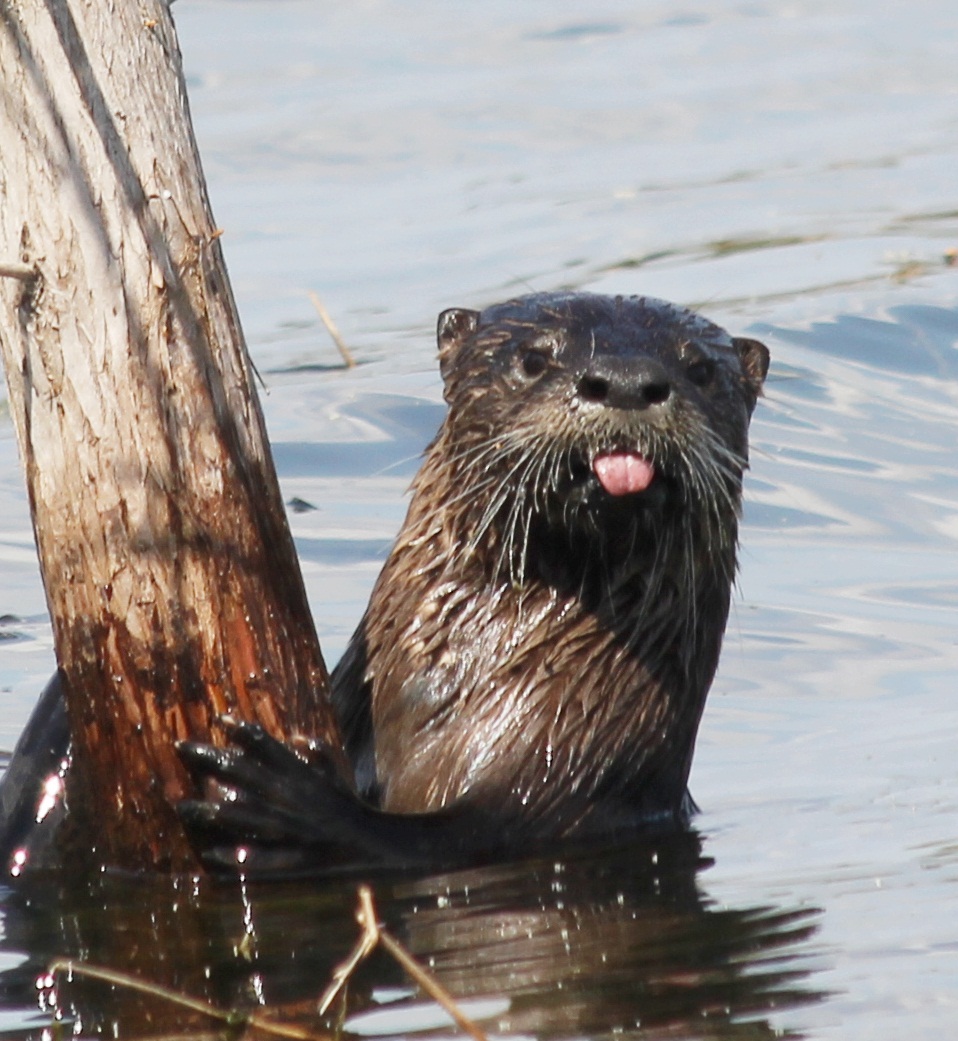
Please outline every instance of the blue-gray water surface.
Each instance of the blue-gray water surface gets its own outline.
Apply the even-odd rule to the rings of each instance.
[[[174,9],[184,51],[193,117],[251,353],[268,386],[263,401],[285,496],[322,506],[291,517],[322,643],[334,661],[354,626],[404,510],[406,486],[443,411],[431,332],[439,309],[563,286],[668,297],[770,345],[774,363],[754,423],[738,595],[698,745],[692,788],[702,809],[694,835],[661,843],[446,876],[375,880],[382,915],[492,1033],[544,1037],[918,1039],[958,1033],[958,267],[958,18],[950,0],[881,6],[859,0],[753,0],[448,4],[433,0],[371,0],[335,5],[309,0],[179,0]],[[57,1013],[77,1032],[143,1036],[185,1028],[90,983],[36,989],[46,959],[63,952],[139,971],[227,1003],[242,994],[302,1022],[354,938],[353,879],[257,894],[113,887],[99,894],[0,892],[0,1030],[37,1036]],[[54,661],[12,428],[4,412],[0,437],[0,746],[11,747]],[[386,959],[373,960],[355,986],[345,1028],[366,1035],[448,1036],[451,1028]],[[343,372],[307,293],[322,296],[361,365]]]

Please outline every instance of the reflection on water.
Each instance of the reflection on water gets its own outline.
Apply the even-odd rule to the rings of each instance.
[[[817,1000],[822,996],[810,974],[815,963],[810,952],[818,914],[808,909],[764,907],[717,908],[700,887],[697,873],[703,868],[697,837],[690,835],[609,852],[604,855],[513,865],[414,882],[397,888],[401,918],[409,945],[457,995],[505,994],[512,1002],[495,1027],[501,1032],[524,1035],[621,1033],[646,1037],[668,1029],[683,1036],[772,1037],[777,1033],[762,1014]]]
[[[824,997],[812,973],[822,956],[815,937],[819,913],[809,908],[765,906],[718,907],[698,879],[706,867],[696,835],[682,834],[614,849],[432,876],[376,879],[374,885],[379,913],[390,929],[489,1030],[510,1036],[595,1035],[755,1038],[782,1036],[766,1017]],[[315,1005],[335,967],[356,939],[353,881],[242,890],[239,884],[219,888],[113,880],[89,888],[39,885],[9,894],[4,902],[0,994],[7,1009],[39,1009],[77,1032],[136,1038],[209,1027],[200,1015],[91,980],[60,978],[54,988],[36,989],[53,955],[83,957],[210,1000],[221,1007],[253,1008],[264,1001],[279,1020],[319,1026]],[[345,1019],[345,1030],[369,1034],[416,1033],[435,1023],[437,1011],[425,1004],[400,969],[379,953],[354,976],[345,1005],[330,1014]]]

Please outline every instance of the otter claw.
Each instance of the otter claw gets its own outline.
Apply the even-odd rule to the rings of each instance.
[[[245,750],[254,752],[276,741],[260,724],[246,721],[233,720],[228,732],[230,739]]]
[[[178,741],[176,745],[176,751],[187,767],[192,771],[199,770],[205,773],[218,772],[228,769],[235,763],[237,756],[236,749],[221,748],[206,744],[190,741]]]
[[[216,823],[220,815],[220,804],[198,800],[182,800],[176,805],[176,810],[183,823],[189,826],[207,827]]]

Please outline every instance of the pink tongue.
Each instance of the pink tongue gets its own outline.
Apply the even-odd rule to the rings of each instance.
[[[637,453],[624,451],[598,454],[593,461],[593,470],[601,485],[608,494],[618,496],[644,491],[648,488],[656,472],[651,462]]]

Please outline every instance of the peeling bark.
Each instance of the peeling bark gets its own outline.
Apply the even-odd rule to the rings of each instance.
[[[191,855],[171,805],[190,790],[172,744],[178,738],[217,739],[216,715],[229,711],[286,738],[303,731],[340,745],[327,699],[327,678],[286,519],[192,132],[176,36],[166,3],[156,0],[108,4],[98,0],[0,0],[0,341],[60,666],[65,672],[74,751],[70,812],[95,847],[96,861],[128,867],[192,867]]]

